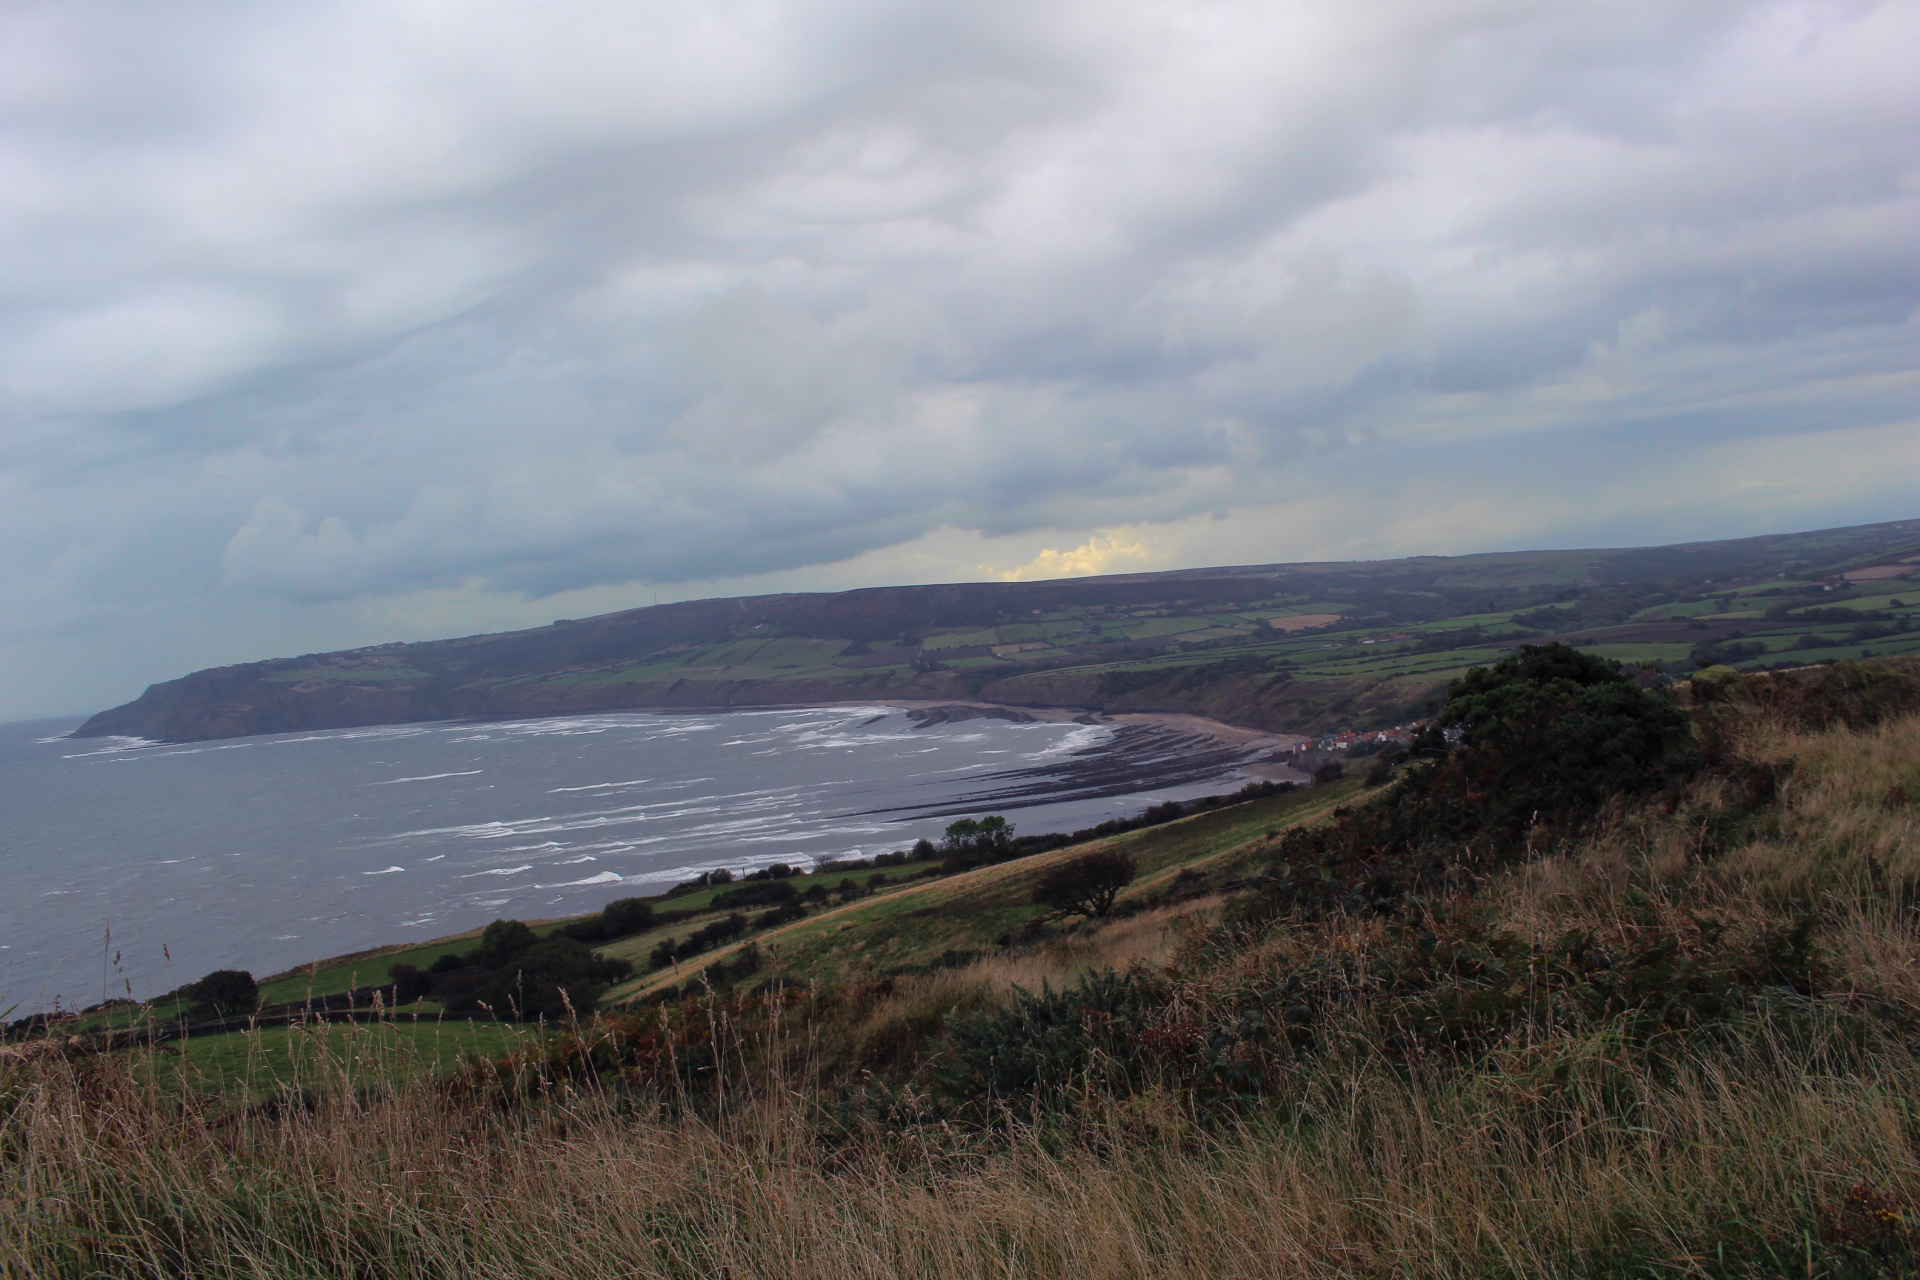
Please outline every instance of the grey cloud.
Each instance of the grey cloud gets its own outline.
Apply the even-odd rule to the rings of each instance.
[[[572,2],[521,12],[402,3],[231,3],[25,3],[0,25],[0,591],[30,607],[0,631],[116,630],[152,613],[281,619],[370,597],[457,588],[517,595],[798,572],[956,528],[992,535],[1154,522],[1332,494],[1389,491],[1467,457],[1522,489],[1602,436],[1657,434],[1673,448],[1883,426],[1911,412],[1916,277],[1911,6],[1863,3],[1566,6],[1526,0],[1315,6],[1048,3],[913,7],[831,0],[638,6]],[[1467,447],[1505,433],[1542,442],[1523,451]]]

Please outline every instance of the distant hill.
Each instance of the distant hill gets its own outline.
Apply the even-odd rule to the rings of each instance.
[[[1746,665],[1920,651],[1905,614],[1920,607],[1920,520],[1669,546],[1233,566],[1026,583],[967,583],[701,600],[635,609],[514,632],[362,648],[208,669],[152,686],[137,700],[91,717],[75,736],[132,735],[170,742],[463,717],[522,716],[627,709],[966,699],[1111,711],[1189,711],[1261,728],[1310,732],[1394,722],[1416,714],[1446,678],[1528,639],[1553,636],[1622,660],[1683,670],[1707,660]]]

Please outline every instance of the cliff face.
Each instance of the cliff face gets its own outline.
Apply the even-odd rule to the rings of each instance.
[[[190,741],[302,730],[340,728],[441,718],[447,714],[434,699],[422,697],[412,688],[333,681],[304,685],[264,680],[249,668],[228,668],[202,672],[151,686],[137,700],[93,716],[74,732],[77,737],[124,735],[164,741]]]

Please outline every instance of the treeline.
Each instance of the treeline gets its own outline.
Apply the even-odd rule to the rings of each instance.
[[[425,971],[404,963],[390,967],[396,1003],[430,998],[450,1013],[490,1012],[496,1018],[557,1019],[591,1011],[610,985],[632,973],[632,961],[596,954],[578,935],[606,940],[651,927],[651,904],[630,899],[611,904],[597,916],[573,923],[545,938],[521,921],[497,920],[484,929],[479,944],[468,953],[444,955]]]

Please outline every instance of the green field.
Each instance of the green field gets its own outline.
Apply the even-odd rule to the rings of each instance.
[[[148,1061],[162,1074],[158,1082],[165,1088],[210,1092],[240,1091],[259,1098],[289,1088],[386,1088],[416,1076],[442,1076],[477,1058],[497,1056],[538,1037],[535,1030],[511,1024],[435,1018],[412,1019],[403,1014],[387,1022],[276,1027],[186,1038]]]
[[[751,940],[764,952],[777,950],[781,972],[797,977],[830,977],[856,973],[907,970],[937,964],[950,955],[993,950],[1043,914],[1030,898],[1032,885],[1049,866],[1096,848],[1114,848],[1134,857],[1141,876],[1120,900],[1144,900],[1164,891],[1181,871],[1198,876],[1197,886],[1232,880],[1258,857],[1270,832],[1319,819],[1364,790],[1358,782],[1350,780],[1184,818],[1175,822],[948,877],[896,886],[853,904],[827,910]],[[707,954],[675,969],[637,976],[608,994],[609,1006],[698,974],[703,967],[736,954],[744,943]]]

